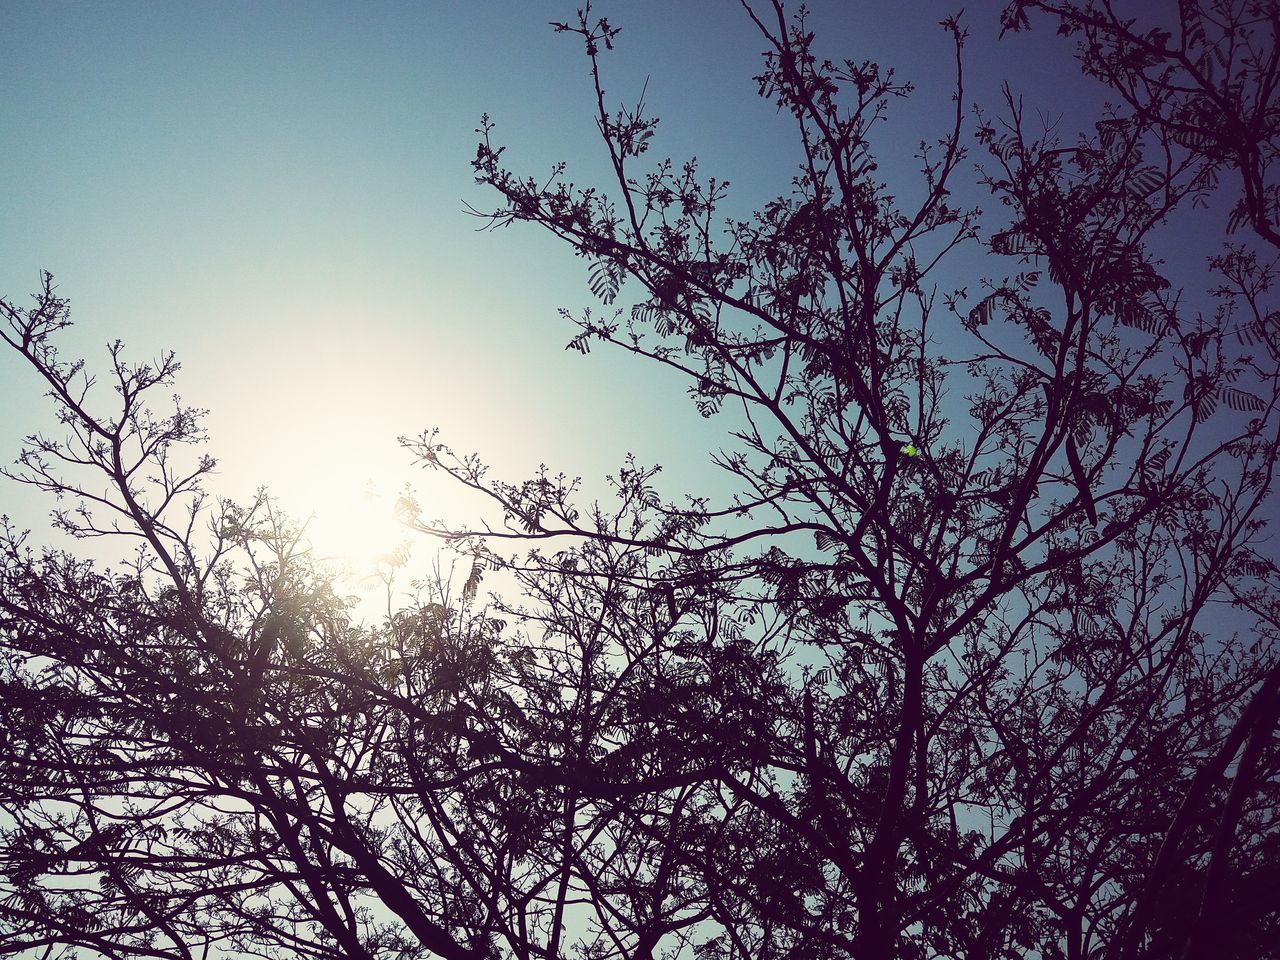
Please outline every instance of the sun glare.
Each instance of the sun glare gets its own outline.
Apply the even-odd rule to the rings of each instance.
[[[412,534],[403,524],[397,511],[398,496],[367,482],[362,485],[337,486],[316,498],[313,514],[307,528],[307,537],[320,561],[349,576],[356,586],[380,582],[385,575],[404,565],[411,552]]]

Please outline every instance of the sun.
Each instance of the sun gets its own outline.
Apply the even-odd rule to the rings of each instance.
[[[407,562],[412,549],[412,536],[404,521],[404,495],[387,491],[369,479],[359,484],[350,482],[328,485],[313,498],[312,513],[306,529],[306,537],[317,560],[344,574],[357,585],[380,581]]]

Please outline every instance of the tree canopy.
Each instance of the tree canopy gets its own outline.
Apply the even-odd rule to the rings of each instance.
[[[1280,8],[1272,2],[1185,0],[1148,24],[1107,1],[1010,0],[1001,17],[1006,32],[1055,27],[1116,99],[1087,131],[1039,130],[1017,95],[970,110],[963,81],[970,40],[962,15],[941,21],[955,48],[954,116],[919,152],[918,205],[902,205],[877,166],[877,122],[908,87],[875,61],[823,59],[803,6],[740,2],[767,47],[757,89],[791,117],[803,161],[790,187],[745,220],[722,215],[729,187],[690,162],[650,161],[659,123],[645,104],[609,106],[602,77],[621,30],[586,7],[553,29],[584,48],[613,181],[606,189],[512,172],[486,115],[473,165],[486,224],[539,224],[582,259],[594,306],[574,315],[568,350],[617,349],[684,377],[696,413],[724,421],[724,446],[713,454],[733,492],[664,499],[653,467],[628,459],[596,502],[550,468],[525,481],[503,481],[432,433],[403,443],[422,465],[488,497],[503,521],[447,530],[405,500],[403,521],[459,557],[461,575],[426,582],[376,624],[362,625],[269,496],[243,506],[210,495],[200,410],[155,400],[175,382],[175,357],[134,365],[116,343],[105,371],[117,398],[104,410],[87,366],[56,349],[70,312],[48,273],[29,310],[0,299],[8,349],[43,377],[65,436],[32,436],[5,476],[57,496],[56,525],[76,537],[126,536],[139,546],[134,564],[105,569],[67,550],[38,549],[6,522],[0,558],[0,952],[116,957],[513,958],[1107,958],[1278,957],[1276,812],[1280,794],[1280,571],[1265,538],[1280,436],[1280,327],[1272,289],[1280,244],[1280,189],[1276,185]],[[1199,205],[1222,214],[1212,288],[1188,289],[1150,250]],[[984,252],[980,275],[949,267],[966,249]],[[1249,629],[1224,627],[1229,606]]]

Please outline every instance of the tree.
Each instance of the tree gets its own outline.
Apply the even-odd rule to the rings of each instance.
[[[598,62],[618,33],[606,20],[557,25],[586,42],[617,196],[518,179],[501,165],[486,122],[476,176],[506,198],[491,222],[536,221],[592,262],[592,290],[610,305],[627,277],[643,285],[640,303],[606,321],[583,315],[575,349],[600,340],[685,373],[702,413],[742,406],[737,448],[720,459],[744,494],[721,511],[652,502],[650,528],[619,533],[578,522],[558,492],[530,513],[525,489],[490,484],[489,491],[528,531],[645,548],[669,562],[634,588],[678,587],[696,565],[707,660],[743,618],[766,649],[776,640],[760,619],[770,611],[788,642],[819,652],[827,664],[808,679],[789,674],[768,747],[747,765],[721,772],[731,794],[789,837],[788,857],[817,895],[782,907],[758,887],[716,918],[760,937],[733,943],[744,954],[813,950],[842,904],[852,908],[847,942],[824,941],[855,956],[1167,954],[1168,943],[1146,948],[1176,863],[1197,871],[1198,920],[1178,934],[1200,951],[1218,909],[1218,878],[1248,873],[1275,789],[1274,563],[1257,549],[1275,458],[1277,343],[1269,300],[1276,210],[1266,173],[1275,148],[1275,5],[1181,3],[1181,50],[1097,4],[1009,3],[1005,25],[1026,28],[1033,6],[1058,15],[1066,33],[1081,31],[1083,67],[1121,92],[1124,101],[1072,144],[1032,134],[1011,91],[999,121],[980,113],[974,139],[992,155],[982,180],[1011,216],[985,233],[995,279],[942,294],[941,305],[971,337],[972,350],[931,350],[939,261],[956,245],[981,236],[978,214],[955,203],[952,186],[965,150],[960,66],[953,129],[921,154],[922,204],[897,210],[871,153],[871,126],[902,88],[872,63],[819,61],[804,17],[745,7],[770,46],[759,90],[794,115],[805,155],[793,194],[716,233],[724,185],[663,163],[645,177],[631,172],[656,123],[638,109],[606,113]],[[1221,195],[1217,175],[1233,165],[1244,183],[1226,232],[1247,224],[1263,244],[1234,243],[1211,262],[1222,278],[1214,317],[1193,324],[1145,244],[1181,207]],[[1228,597],[1261,619],[1249,649],[1199,630],[1209,605]],[[957,367],[978,383],[963,424],[944,416],[941,398]],[[985,830],[961,832],[959,813],[1004,813]],[[476,487],[483,478],[436,452],[434,462]],[[1248,923],[1274,932],[1276,916],[1261,907]],[[950,19],[959,64],[965,33]]]
[[[589,286],[613,315],[582,314],[571,349],[605,343],[685,375],[698,412],[726,420],[726,447],[716,458],[738,493],[667,503],[654,488],[656,469],[628,461],[611,480],[617,503],[581,503],[576,485],[546,471],[522,483],[498,482],[430,434],[406,443],[424,464],[492,497],[505,524],[446,531],[403,513],[471,562],[460,591],[446,577],[374,628],[358,628],[272,501],[210,504],[201,484],[213,461],[182,458],[202,437],[197,410],[155,416],[147,402],[178,370],[172,357],[137,367],[110,352],[119,412],[96,413],[82,365],[63,362],[52,343],[69,316],[48,275],[31,311],[3,302],[6,343],[47,380],[68,441],[32,437],[10,476],[79,503],[56,519],[73,536],[128,535],[142,544],[133,569],[104,572],[64,551],[35,553],[7,529],[0,575],[2,805],[0,951],[83,947],[103,955],[189,957],[209,947],[320,957],[854,957],[1126,957],[1275,955],[1276,907],[1250,890],[1273,879],[1280,700],[1278,566],[1261,549],[1279,442],[1280,348],[1269,298],[1276,214],[1263,174],[1273,147],[1274,13],[1264,5],[1179,6],[1207,49],[1254,42],[1234,63],[1254,78],[1252,149],[1183,134],[1196,92],[1171,72],[1147,82],[1133,22],[1099,19],[1106,5],[1010,3],[1005,24],[1025,29],[1036,6],[1085,31],[1084,67],[1133,95],[1070,146],[1029,129],[1017,98],[965,125],[962,23],[943,20],[956,52],[955,120],[938,142],[921,146],[921,203],[903,211],[877,175],[872,128],[906,86],[872,62],[819,60],[804,10],[741,4],[769,46],[758,89],[793,116],[804,158],[792,192],[717,231],[727,185],[666,161],[638,176],[658,123],[643,108],[606,109],[600,65],[619,30],[586,9],[556,29],[584,42],[618,197],[509,173],[485,117],[475,178],[503,196],[490,221],[540,223],[589,261]],[[1215,310],[1195,322],[1146,246],[1187,205],[1225,195],[1218,173],[1234,164],[1245,184],[1226,225],[1253,231],[1216,257]],[[1009,218],[994,224],[957,198],[973,143],[990,153],[978,176]],[[991,274],[938,293],[952,250],[986,244]],[[1227,601],[1254,618],[1252,643],[1206,622]],[[519,588],[481,600],[481,577],[497,569]]]

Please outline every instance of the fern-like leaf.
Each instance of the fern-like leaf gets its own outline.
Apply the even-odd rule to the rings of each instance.
[[[593,331],[589,330],[585,330],[573,338],[566,346],[565,350],[575,350],[583,355],[590,353],[590,346],[589,341]]]
[[[1127,297],[1116,305],[1114,313],[1116,321],[1125,326],[1138,329],[1152,335],[1159,335],[1163,327],[1163,323],[1156,313],[1148,304],[1137,298]]]
[[[463,598],[465,603],[469,603],[475,599],[485,568],[484,562],[477,558],[474,562],[470,573],[463,587]]]
[[[1259,411],[1265,409],[1265,404],[1263,400],[1253,394],[1235,387],[1222,387],[1222,396],[1230,408],[1237,411]]]
[[[1206,377],[1201,377],[1192,382],[1188,383],[1184,389],[1184,400],[1191,405],[1192,409],[1194,422],[1198,424],[1207,420],[1217,409],[1218,389],[1213,388]]]
[[[1159,169],[1155,167],[1148,166],[1135,171],[1130,178],[1128,186],[1130,194],[1139,198],[1144,198],[1152,194],[1164,185],[1164,178]]]
[[[978,303],[970,312],[964,325],[971,333],[979,327],[988,324],[994,318],[994,310],[1001,301],[1008,301],[1016,306],[1019,302],[1015,293],[1007,288],[1001,287]]]
[[[589,284],[593,294],[599,298],[606,305],[612,304],[618,295],[622,278],[621,272],[613,262],[608,260],[598,260],[593,264],[589,276]]]
[[[990,244],[992,251],[999,255],[1010,255],[1035,254],[1039,252],[1037,247],[1023,234],[1013,230],[997,232],[991,237]]]

